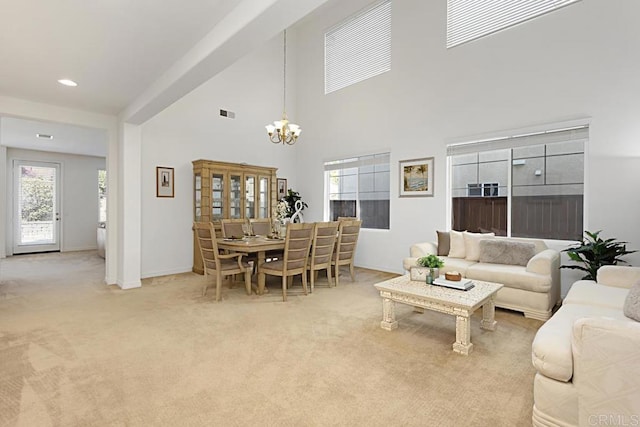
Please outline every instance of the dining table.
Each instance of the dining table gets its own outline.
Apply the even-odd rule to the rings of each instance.
[[[218,248],[229,251],[257,255],[257,261],[258,285],[256,293],[261,296],[264,292],[265,286],[265,277],[259,274],[260,269],[266,258],[266,252],[271,251],[284,250],[285,246],[285,238],[273,238],[259,235],[257,236],[248,236],[240,238],[216,238]]]

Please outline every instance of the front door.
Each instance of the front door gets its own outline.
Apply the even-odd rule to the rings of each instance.
[[[60,192],[58,186],[60,178],[60,164],[56,163],[35,162],[14,160],[14,237],[13,254],[20,254],[60,250]]]

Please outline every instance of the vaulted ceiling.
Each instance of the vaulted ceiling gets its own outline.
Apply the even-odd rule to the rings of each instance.
[[[328,0],[60,0],[0,0],[0,95],[80,110],[119,116],[125,122],[141,124],[245,55],[313,11]],[[69,125],[46,123],[18,118],[4,118],[0,136],[0,144],[12,147],[102,156],[106,153],[105,132],[97,132]],[[53,133],[56,138],[44,142],[35,137],[36,133]],[[58,83],[58,79],[71,79],[78,83],[78,87],[67,87]]]
[[[1,0],[0,11],[0,95],[8,96],[77,109],[114,115],[119,113],[132,122],[142,122],[214,75],[251,50],[256,48],[325,2],[326,0],[164,0],[68,0],[58,1],[36,0]],[[64,78],[78,82],[78,87],[71,88],[60,85],[57,80]]]

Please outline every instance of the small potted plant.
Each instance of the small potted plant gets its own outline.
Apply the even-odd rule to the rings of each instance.
[[[417,260],[417,264],[420,266],[428,269],[425,280],[428,284],[432,284],[433,280],[439,277],[439,269],[444,266],[444,262],[440,258],[433,254],[422,257]]]

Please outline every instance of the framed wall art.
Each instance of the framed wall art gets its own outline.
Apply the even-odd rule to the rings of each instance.
[[[174,198],[174,168],[166,167],[156,167],[156,196],[161,197]]]
[[[428,197],[434,195],[434,157],[406,160],[399,161],[399,167],[400,197]]]
[[[277,198],[278,200],[282,200],[287,194],[287,179],[278,178],[277,181]]]

